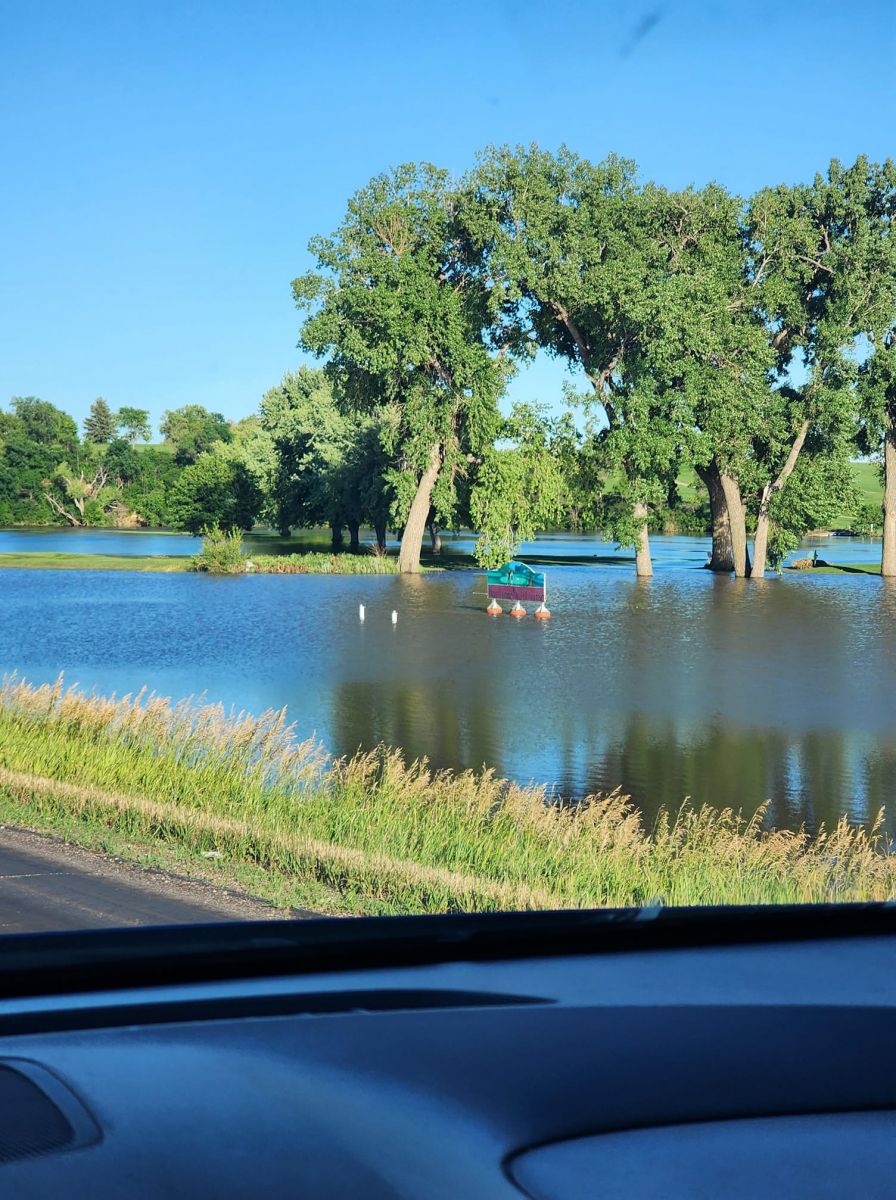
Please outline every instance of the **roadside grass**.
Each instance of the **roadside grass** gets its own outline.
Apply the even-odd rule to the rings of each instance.
[[[90,695],[57,684],[37,687],[11,677],[0,688],[0,814],[11,822],[153,861],[204,862],[212,852],[219,879],[244,878],[249,890],[279,904],[356,914],[669,904],[782,903],[885,899],[896,894],[896,866],[880,833],[840,824],[817,835],[763,830],[761,813],[750,819],[704,807],[663,813],[649,831],[627,798],[617,792],[589,798],[577,807],[558,807],[543,788],[511,784],[488,772],[433,772],[425,762],[406,764],[398,751],[384,748],[334,761],[313,741],[298,742],[282,711],[253,716],[185,702],[175,704],[149,693],[119,699]]]

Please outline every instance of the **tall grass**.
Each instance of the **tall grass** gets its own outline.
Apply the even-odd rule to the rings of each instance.
[[[383,555],[342,553],[306,552],[283,555],[253,555],[251,560],[256,571],[263,573],[296,574],[362,574],[398,574],[398,562],[396,558]]]
[[[676,813],[663,813],[649,831],[628,799],[617,792],[590,797],[574,809],[552,805],[541,787],[519,787],[485,772],[435,772],[424,762],[407,764],[398,751],[383,748],[346,759],[330,759],[314,741],[298,741],[282,710],[255,716],[189,702],[174,703],[151,693],[109,699],[56,685],[35,687],[13,676],[0,687],[0,798],[22,821],[110,828],[140,841],[177,846],[196,856],[215,850],[229,863],[260,868],[280,880],[313,879],[339,897],[340,910],[354,912],[408,912],[613,905],[790,902],[878,899],[896,894],[896,868],[877,827],[869,833],[843,821],[818,835],[764,830],[760,814],[747,821],[731,811],[685,805]]]

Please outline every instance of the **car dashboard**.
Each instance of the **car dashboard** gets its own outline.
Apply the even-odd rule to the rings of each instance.
[[[150,931],[10,937],[0,971],[0,1188],[9,1197],[253,1197],[266,1194],[369,1200],[575,1200],[891,1196],[896,1192],[896,923],[888,906],[761,914],[596,914],[382,919]]]

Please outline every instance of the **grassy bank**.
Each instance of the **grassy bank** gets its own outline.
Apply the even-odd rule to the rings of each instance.
[[[174,573],[194,569],[192,556],[153,556],[34,552],[0,553],[0,568],[103,570]],[[364,554],[308,552],[299,554],[279,555],[249,555],[255,574],[394,574],[398,572],[397,558]]]
[[[283,713],[229,715],[217,707],[192,707],[147,695],[118,701],[11,680],[0,691],[0,813],[3,819],[150,860],[176,855],[180,869],[211,863],[228,881],[241,874],[254,892],[280,903],[350,914],[645,904],[792,902],[885,898],[896,893],[896,867],[879,838],[843,824],[818,836],[762,831],[757,818],[747,823],[729,812],[685,808],[646,831],[627,799],[617,794],[592,798],[574,811],[546,804],[544,789],[506,784],[489,773],[433,773],[423,764],[406,765],[398,752],[383,749],[334,762],[312,742],[297,743]]]

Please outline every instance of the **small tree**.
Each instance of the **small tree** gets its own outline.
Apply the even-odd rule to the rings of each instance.
[[[116,424],[114,416],[104,398],[100,397],[95,400],[91,406],[89,414],[84,423],[85,438],[89,441],[98,444],[107,444],[112,441],[116,433]]]
[[[126,440],[133,443],[138,440],[149,441],[151,437],[151,430],[148,411],[136,407],[124,406],[118,410],[117,419],[117,428],[121,431]]]

